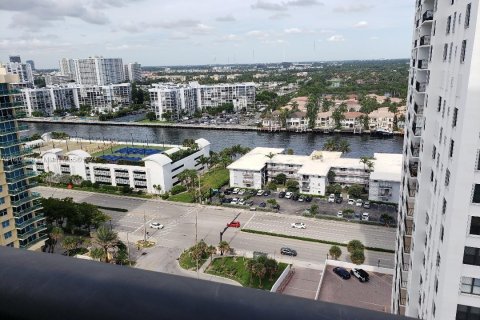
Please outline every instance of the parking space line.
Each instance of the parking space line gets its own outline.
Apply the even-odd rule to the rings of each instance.
[[[255,211],[254,213],[250,219],[244,224],[244,228],[248,227],[247,226],[254,217],[255,217],[256,213]]]

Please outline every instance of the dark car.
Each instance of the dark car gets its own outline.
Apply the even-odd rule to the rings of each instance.
[[[254,204],[254,201],[250,200],[251,201],[247,201],[246,204],[246,205],[251,206]]]
[[[259,205],[259,207],[264,208],[266,207],[266,203],[265,202],[261,202]]]
[[[279,204],[276,204],[272,205],[272,208],[276,210],[279,210],[280,209],[280,205]]]
[[[306,196],[305,199],[306,202],[311,202],[313,198],[310,196]]]
[[[272,193],[271,192],[270,190],[266,190],[263,194],[263,196],[268,196]]]
[[[354,220],[361,220],[361,213],[357,213],[359,212],[355,213],[354,214]]]
[[[280,253],[283,255],[293,256],[297,256],[297,254],[296,250],[290,249],[292,248],[283,247],[282,249],[281,247]]]
[[[292,200],[297,201],[299,200],[300,196],[299,194],[293,194],[291,198]]]
[[[254,189],[250,190],[249,189],[248,193],[253,196],[254,195],[256,195],[257,191]]]
[[[344,268],[340,267],[335,267],[334,269],[333,267],[333,272],[342,278],[346,280],[351,278],[349,277],[351,277],[349,272]]]
[[[232,198],[225,198],[221,201],[224,203],[231,203],[232,202]]]
[[[336,197],[335,201],[337,204],[341,204],[343,201],[343,197]]]
[[[226,189],[223,193],[225,194],[223,195],[228,195],[232,194],[232,190]]]
[[[365,282],[369,281],[369,274],[365,271],[362,269],[356,268],[352,268],[352,271],[351,269],[350,274],[354,276],[361,282]]]
[[[284,198],[286,194],[286,192],[283,192],[283,191],[279,193],[278,196],[280,198]]]

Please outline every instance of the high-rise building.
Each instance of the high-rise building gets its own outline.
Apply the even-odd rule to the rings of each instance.
[[[12,55],[10,56],[9,57],[9,61],[13,63],[21,63],[21,57],[18,55]]]
[[[142,80],[142,73],[141,66],[140,64],[135,62],[136,63],[131,63],[127,64],[124,66],[125,70],[124,69],[125,76],[125,80],[131,82],[137,82]]]
[[[33,60],[26,60],[26,64],[29,64],[30,65],[32,70],[35,70],[35,64]]]
[[[404,158],[398,220],[396,263],[392,307],[393,312],[421,319],[480,319],[480,87],[480,49],[479,2],[471,0],[416,0],[408,98],[408,112],[405,125]]]
[[[97,85],[101,86],[106,85],[122,83],[125,79],[123,62],[121,58],[114,58],[92,57],[94,58],[80,59],[69,59],[63,58],[59,63],[61,73],[66,75],[71,74],[77,83],[83,85]]]
[[[23,63],[17,62],[9,62],[4,64],[3,63],[3,68],[7,69],[6,70],[6,73],[13,75],[18,75],[19,81],[19,83],[23,83],[28,84],[33,86],[34,81],[32,69],[30,65],[30,64]],[[1,64],[0,67],[2,67]]]
[[[41,212],[40,195],[30,191],[34,184],[31,179],[35,176],[34,172],[26,170],[30,163],[23,157],[33,152],[24,146],[25,139],[20,137],[19,132],[28,130],[28,125],[18,124],[16,118],[24,116],[16,110],[22,107],[16,101],[15,96],[22,94],[17,89],[13,89],[11,82],[18,83],[18,75],[8,75],[0,75],[0,197],[0,245],[22,248],[36,249],[43,245],[47,237],[45,219]]]

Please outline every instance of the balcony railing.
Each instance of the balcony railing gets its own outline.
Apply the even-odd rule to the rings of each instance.
[[[33,201],[41,198],[41,196],[39,193],[33,192],[32,192],[30,196],[14,201],[11,202],[12,206],[17,207],[21,205],[30,201]]]
[[[16,224],[16,228],[19,229],[21,229],[25,227],[30,224],[46,219],[45,218],[43,214],[37,214],[36,216],[23,222],[19,224]]]
[[[430,45],[430,41],[431,39],[430,35],[427,35],[420,37],[420,46],[429,45]]]
[[[414,106],[414,111],[417,116],[423,115],[424,107],[415,103]]]
[[[422,93],[424,93],[426,90],[427,83],[425,82],[418,82],[417,80],[415,88],[417,92]]]
[[[428,10],[424,12],[422,16],[422,22],[428,21],[432,21],[434,16],[433,10]]]
[[[414,147],[413,143],[410,148],[411,149],[411,153],[413,157],[419,157],[419,153],[420,149],[419,146],[416,146]]]
[[[32,235],[36,233],[38,233],[47,229],[47,225],[43,224],[43,225],[38,226],[31,229],[26,232],[22,233],[17,232],[17,237],[20,239],[25,239]]]
[[[301,309],[302,319],[369,320],[383,320],[404,319],[404,317],[347,306],[277,294],[186,277],[77,259],[60,255],[43,253],[4,247],[0,247],[0,280],[2,291],[1,311],[2,319],[47,319],[51,320],[104,319],[127,320],[140,318],[151,319],[162,317],[170,319],[283,319],[296,319]]]
[[[46,240],[48,237],[48,235],[46,234],[41,236],[40,236],[33,240],[28,242],[27,244],[20,244],[20,248],[26,249],[30,247],[39,242]]]
[[[411,177],[415,177],[416,178],[418,174],[418,163],[413,163],[409,164],[409,169]]]
[[[14,216],[17,217],[23,217],[23,216],[32,212],[37,211],[42,209],[42,206],[39,204],[35,204],[30,207],[24,210],[22,210],[18,212],[14,212]]]
[[[428,60],[424,59],[425,60],[418,60],[418,64],[417,65],[419,69],[427,69],[428,67]]]
[[[0,135],[5,135],[10,134],[16,132],[29,130],[28,125],[22,124],[18,125],[16,126],[18,127],[14,127],[6,129],[0,130]]]

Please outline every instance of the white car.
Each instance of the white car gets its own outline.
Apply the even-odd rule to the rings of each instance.
[[[353,199],[349,199],[348,202],[349,205],[355,205],[355,200]]]
[[[150,228],[159,229],[163,229],[164,227],[164,225],[157,222],[152,222],[149,224]]]
[[[362,220],[365,221],[369,221],[369,213],[366,213],[366,212],[362,214]]]
[[[335,201],[335,194],[330,194],[328,200],[329,203],[334,203]]]
[[[262,196],[264,192],[263,190],[258,190],[257,194],[256,195],[258,196]]]
[[[232,192],[232,194],[238,194],[240,190],[239,188],[234,188]]]
[[[239,199],[238,198],[233,198],[230,204],[236,205],[237,203],[238,205]]]
[[[293,193],[291,192],[286,192],[285,197],[286,199],[290,199],[292,197]]]
[[[243,195],[245,193],[245,189],[241,189],[240,191],[239,189],[238,195]]]
[[[343,211],[338,211],[337,214],[338,219],[339,218],[343,218]]]
[[[245,205],[246,201],[245,199],[240,199],[238,203],[240,205]]]
[[[359,199],[357,200],[356,201],[356,205],[357,207],[361,207],[363,204],[363,200]]]
[[[293,228],[302,229],[306,229],[306,225],[302,222],[294,222],[296,223],[292,223],[291,226]]]

